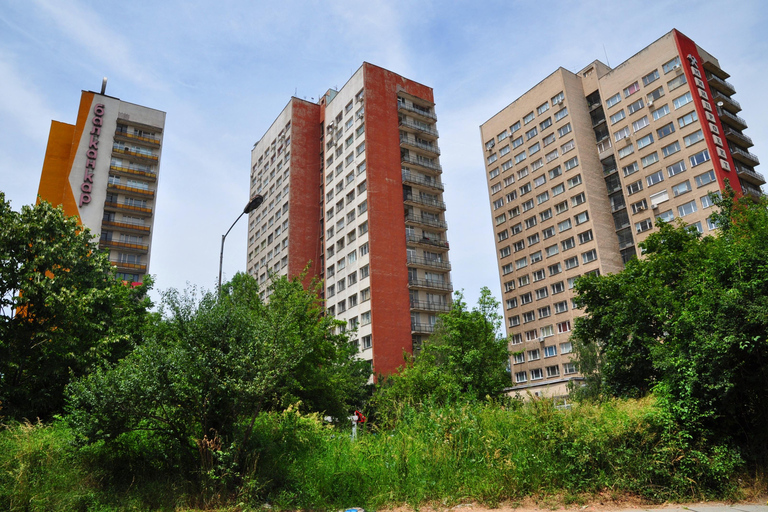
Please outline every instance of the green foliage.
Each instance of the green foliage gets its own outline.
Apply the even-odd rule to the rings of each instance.
[[[581,369],[587,376],[586,394],[616,396],[641,396],[656,388],[666,409],[677,424],[685,426],[685,437],[691,450],[713,439],[730,439],[742,447],[749,458],[766,460],[768,443],[768,393],[768,283],[768,204],[744,199],[736,201],[728,194],[722,201],[716,219],[721,227],[719,235],[702,238],[691,228],[664,224],[643,243],[645,258],[629,262],[625,270],[619,274],[584,278],[577,283],[578,303],[585,308],[586,316],[577,320],[572,338]]]
[[[484,287],[481,292],[477,307],[469,311],[461,293],[457,291],[450,312],[441,316],[435,332],[423,344],[421,352],[414,358],[409,358],[399,374],[391,376],[378,388],[374,403],[381,418],[387,421],[394,421],[405,406],[423,403],[443,404],[458,400],[478,400],[488,396],[497,396],[510,384],[508,342],[506,338],[500,335],[501,317],[498,312],[499,303],[492,296],[489,289]]]
[[[210,293],[199,297],[172,291],[164,295],[162,306],[165,319],[148,331],[144,343],[113,367],[106,367],[70,385],[69,420],[82,440],[91,443],[99,441],[123,443],[126,435],[144,432],[148,443],[157,445],[160,439],[175,453],[174,464],[203,475],[202,482],[214,492],[235,484],[244,468],[244,449],[250,443],[259,414],[266,411],[283,409],[297,402],[303,411],[323,413],[337,419],[345,417],[358,405],[369,374],[369,365],[355,358],[356,350],[345,333],[337,334],[339,322],[322,315],[323,309],[315,290],[304,291],[300,279],[274,278],[268,304],[260,300],[256,280],[245,274],[239,274],[222,288],[220,297]],[[167,452],[157,456],[169,458]]]
[[[34,206],[23,206],[20,212],[14,212],[0,191],[0,399],[3,415],[12,418],[48,418],[62,410],[64,388],[71,378],[86,374],[103,361],[115,361],[129,352],[147,319],[150,303],[145,293],[152,282],[148,278],[142,286],[133,288],[118,281],[105,253],[100,251],[89,230],[78,225],[76,217],[66,217],[61,209],[44,202]]]

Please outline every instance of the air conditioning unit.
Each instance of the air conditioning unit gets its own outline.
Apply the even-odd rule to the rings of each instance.
[[[653,100],[649,100],[648,103],[648,107],[654,106],[653,105]]]
[[[655,210],[659,208],[659,205],[654,203],[652,203],[651,206],[652,209]]]
[[[545,339],[545,337],[541,336],[539,338],[539,342],[542,343],[544,343]]]

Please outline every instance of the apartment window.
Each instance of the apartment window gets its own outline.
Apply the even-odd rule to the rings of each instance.
[[[695,167],[705,162],[710,160],[709,151],[706,149],[689,157],[691,167]]]
[[[616,94],[612,96],[606,100],[606,104],[607,108],[609,108],[617,104],[621,101],[621,97],[620,93],[616,93]]]
[[[630,143],[630,144],[618,150],[619,158],[621,159],[626,157],[633,153],[634,153],[634,147],[632,143]]]
[[[670,72],[679,67],[680,67],[680,61],[678,56],[676,56],[676,57],[669,61],[663,65],[663,70],[665,74],[669,73]]]
[[[555,113],[554,118],[555,116],[555,121],[559,121],[564,118],[568,115],[568,111],[567,108],[564,108]]]
[[[369,275],[369,265],[367,264],[360,268],[360,279],[363,279],[368,277]]]
[[[646,95],[647,100],[649,105],[653,102],[659,99],[664,96],[664,91],[663,86],[661,86]]]
[[[515,252],[518,252],[525,249],[525,241],[521,240],[513,242],[513,248]]]
[[[511,145],[512,143],[512,148],[514,149],[522,145],[523,143],[523,137],[522,135],[516,138],[517,139],[512,140]]]
[[[540,300],[548,297],[548,289],[545,287],[535,290],[537,300]]]
[[[555,205],[555,210],[557,214],[563,213],[564,212],[568,210],[568,204],[566,200],[562,202]]]
[[[563,126],[558,129],[558,136],[562,138],[563,137],[572,131],[571,123],[567,123],[567,124]]]
[[[627,108],[628,112],[630,115],[638,111],[644,107],[644,102],[642,98],[641,98],[636,101],[630,104]]]
[[[637,162],[632,162],[632,163],[626,166],[622,167],[622,170],[625,177],[630,175],[633,174],[639,170],[639,166],[638,166]]]
[[[626,117],[625,113],[623,109],[622,109],[610,116],[611,125],[612,124],[614,124],[622,120]]]
[[[534,216],[525,220],[526,229],[530,229],[537,225],[537,220],[535,216]]]
[[[524,258],[517,259],[515,262],[515,268],[519,270],[527,266],[528,264],[527,257],[522,257]]]
[[[561,152],[564,154],[574,149],[575,149],[575,144],[574,140],[571,140],[561,146]]]
[[[640,90],[639,82],[635,82],[623,90],[625,99],[626,98],[630,96]]]
[[[554,133],[550,133],[550,134],[545,137],[544,136],[543,143],[544,147],[545,147],[555,142],[556,138],[555,134]]]
[[[530,140],[538,134],[538,130],[537,127],[533,127],[533,128],[525,132],[526,140]]]
[[[524,124],[527,124],[533,121],[534,117],[535,117],[533,112],[530,112],[530,113],[524,116],[523,119]]]
[[[567,312],[568,308],[568,304],[567,301],[562,301],[554,304],[555,313],[557,314]]]
[[[538,197],[537,198],[537,204],[541,204],[545,202],[549,199],[549,193],[546,191],[536,196]]]
[[[509,145],[505,145],[505,146],[499,149],[499,156],[503,156],[509,153],[510,151],[510,147]]]
[[[539,319],[546,318],[550,316],[551,316],[551,307],[549,306],[544,306],[546,307],[538,308],[538,315]]]
[[[515,316],[509,317],[509,326],[511,327],[515,327],[520,325],[520,316],[518,315],[513,315]]]
[[[511,253],[511,248],[508,246],[503,247],[505,248],[500,249],[499,254],[500,258],[504,258],[509,256]]]
[[[670,113],[669,105],[667,104],[666,104],[662,106],[653,111],[652,112],[652,116],[655,121],[660,119]]]
[[[667,86],[670,92],[678,88],[687,83],[687,80],[684,74],[678,76],[667,82]]]
[[[686,147],[688,147],[704,139],[702,130],[698,130],[690,135],[684,137],[684,143]]]
[[[513,280],[511,280],[504,283],[504,288],[505,293],[508,292],[509,292],[515,289],[515,285]]]
[[[653,135],[650,133],[645,136],[637,140],[637,149],[641,149],[649,145],[654,142]]]
[[[690,91],[679,97],[674,99],[673,102],[675,109],[678,109],[692,101],[692,96]]]
[[[557,244],[545,248],[545,251],[547,255],[547,257],[551,257],[556,255],[559,253],[559,249]]]
[[[648,230],[652,229],[653,225],[651,219],[645,219],[635,224],[636,233],[641,233]]]
[[[654,152],[648,155],[647,155],[641,159],[641,162],[644,168],[649,166],[659,161],[658,152]]]
[[[518,302],[517,298],[511,298],[506,300],[506,308],[509,309],[513,309],[517,307],[518,306]]]
[[[529,276],[527,275],[525,275],[518,278],[518,286],[521,287],[525,286],[529,284]]]
[[[552,212],[551,208],[547,208],[547,209],[540,213],[539,216],[540,220],[543,222],[551,218],[552,216]],[[547,194],[549,193],[544,193]]]
[[[527,381],[527,374],[524,370],[520,372],[516,372],[515,375],[515,382],[518,383],[523,383]]]
[[[547,102],[545,102],[536,109],[538,115],[540,115],[547,111],[549,108],[549,103]]]
[[[570,321],[564,321],[557,324],[557,329],[560,334],[572,331],[571,330],[571,326]],[[571,353],[571,345],[570,341],[565,343],[561,344],[561,354]],[[563,347],[567,346],[567,350]]]
[[[530,311],[528,312],[524,312],[523,315],[523,323],[529,323],[535,321],[535,313],[534,311]]]
[[[695,200],[693,200],[678,207],[678,214],[681,218],[697,211],[697,208]]]
[[[561,194],[565,191],[565,185],[561,183],[552,188],[552,193],[553,197],[554,197]]]
[[[650,187],[663,181],[664,179],[663,174],[661,170],[658,171],[654,173],[653,173],[646,177],[646,181],[649,188]]]
[[[632,123],[633,131],[636,132],[645,127],[649,125],[650,123],[648,119],[648,116],[643,116],[643,117],[637,120]]]
[[[558,230],[559,232],[563,232],[569,229],[571,229],[571,223],[570,218],[558,223]]]
[[[632,195],[641,191],[643,188],[641,180],[638,180],[626,186],[628,195]]]
[[[504,204],[504,198],[499,198],[493,202],[493,209],[495,210],[503,206]]]
[[[365,221],[358,227],[358,232],[360,236],[368,232],[368,223],[369,222]]]
[[[521,211],[526,212],[528,211],[534,207],[534,203],[533,199],[530,199],[522,204],[523,210]]]
[[[558,263],[548,266],[549,277],[558,274],[562,272],[562,265],[559,263]]]
[[[539,380],[543,378],[543,373],[541,368],[536,368],[538,369],[532,369],[530,372],[531,376],[531,380]]]
[[[714,198],[720,198],[721,195],[719,191],[716,192],[712,192],[709,194],[700,198],[702,206],[705,209],[710,207],[714,205]]]
[[[522,224],[520,223],[514,224],[516,225],[511,226],[510,231],[512,235],[519,234],[521,231],[522,233]]]
[[[566,270],[569,270],[578,267],[579,263],[578,262],[578,258],[579,257],[575,256],[565,260],[564,262]]]
[[[684,161],[682,160],[667,167],[668,177],[672,177],[685,171],[686,167]]]
[[[679,118],[678,117],[678,122],[680,129],[698,120],[698,116],[695,110]]]
[[[515,164],[518,164],[525,160],[527,157],[525,150],[514,157],[514,160]]]
[[[559,366],[555,365],[554,366],[550,366],[546,367],[547,378],[548,377],[556,377],[560,375],[559,370]]]
[[[506,129],[504,131],[497,135],[497,141],[500,142],[507,138],[508,137],[508,133]],[[488,142],[490,143],[492,148],[493,146],[493,142],[492,140]]]
[[[507,239],[509,235],[507,230],[506,229],[497,234],[497,238],[498,242],[500,242]]]
[[[584,203],[586,201],[585,196],[583,192],[576,195],[571,198],[571,206],[574,207]]]
[[[581,244],[583,244],[593,240],[593,235],[592,230],[588,230],[586,231],[578,234],[579,242]]]
[[[360,194],[366,190],[366,181],[364,181],[357,186],[357,190],[358,194]]]
[[[545,240],[555,235],[555,231],[554,227],[549,227],[547,228],[546,228],[542,231],[542,235]]]
[[[568,278],[567,281],[568,285],[568,289],[573,289],[575,285],[575,283],[579,276],[573,276],[575,277]]]
[[[635,214],[648,209],[647,204],[646,198],[632,204],[631,207],[633,214]]]
[[[670,222],[674,219],[674,215],[671,209],[670,209],[656,216],[656,220],[659,221]]]
[[[523,352],[519,352],[521,353],[517,353],[513,354],[514,364],[521,364],[525,362],[525,357]]]
[[[533,273],[533,280],[534,282],[538,282],[546,278],[546,274],[544,270],[545,269],[540,269],[534,272]]]
[[[547,128],[551,126],[553,124],[550,116],[543,121],[539,124],[539,127],[541,131],[543,131]]]
[[[692,188],[689,179],[683,182],[672,187],[672,191],[674,196],[676,197],[692,190]]]
[[[563,363],[563,371],[565,375],[576,373],[576,367],[574,363],[570,362],[568,363]]]
[[[681,147],[678,141],[676,141],[671,144],[662,148],[662,152],[665,158],[680,151]]]
[[[568,188],[573,188],[577,186],[582,183],[581,175],[577,173],[577,175],[567,180]]]
[[[582,254],[582,261],[584,264],[588,263],[597,259],[597,257],[596,250],[593,249]]]
[[[580,225],[589,220],[589,215],[587,211],[585,211],[576,215],[574,218],[576,225]]]
[[[509,263],[502,266],[502,271],[503,275],[506,275],[514,271],[513,264],[511,263]]]
[[[658,129],[657,130],[657,134],[659,139],[661,139],[675,132],[674,124],[672,123],[668,123],[668,124]]]

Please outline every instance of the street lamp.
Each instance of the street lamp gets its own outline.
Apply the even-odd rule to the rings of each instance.
[[[224,244],[226,237],[241,217],[245,214],[250,213],[258,208],[263,202],[263,196],[256,194],[245,207],[243,211],[232,224],[226,233],[222,235],[219,270],[218,283],[218,291],[220,295],[222,279],[223,254]]]

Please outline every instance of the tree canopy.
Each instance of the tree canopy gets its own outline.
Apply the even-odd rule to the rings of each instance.
[[[150,280],[140,287],[129,287],[118,281],[105,253],[100,251],[91,231],[80,225],[76,217],[67,217],[62,210],[44,202],[14,212],[0,191],[0,389],[1,415],[13,418],[47,418],[63,409],[63,389],[73,376],[83,375],[105,360],[114,361],[128,353],[146,319],[150,303],[146,295]]]
[[[386,379],[377,391],[376,402],[382,415],[393,415],[402,405],[416,405],[423,402],[442,403],[458,400],[476,400],[500,394],[504,388],[510,386],[508,340],[500,334],[501,317],[498,311],[499,305],[485,286],[481,291],[477,306],[470,311],[460,292],[456,292],[451,310],[440,317],[434,333],[424,342],[421,350],[416,357],[409,357],[399,373]]]
[[[764,457],[768,439],[768,393],[768,260],[768,206],[765,201],[735,200],[732,193],[717,201],[720,211],[713,215],[720,228],[714,235],[702,237],[691,227],[661,223],[658,232],[651,234],[641,245],[645,257],[628,262],[624,271],[614,275],[584,277],[577,282],[578,302],[587,315],[576,320],[572,339],[580,368],[587,378],[586,393],[591,395],[640,396],[654,390],[663,398],[673,417],[699,437],[723,436],[733,439]]]

